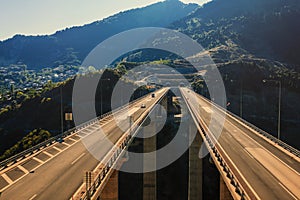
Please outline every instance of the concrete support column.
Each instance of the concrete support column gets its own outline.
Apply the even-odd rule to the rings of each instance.
[[[233,198],[224,181],[222,176],[220,174],[220,200],[233,200]]]
[[[102,200],[118,200],[118,173],[120,173],[116,170],[114,170],[114,171],[105,187],[101,193],[100,198]]]
[[[199,158],[199,154],[200,148],[203,142],[203,141],[196,127],[193,123],[190,123],[189,128],[189,132],[188,137],[189,135],[189,140],[193,140],[191,145],[189,149],[189,172],[188,193],[188,199],[191,200],[202,200],[203,198],[202,191],[203,177],[202,172],[203,174],[203,163],[202,159]],[[191,135],[195,134],[196,133],[195,139],[191,138]]]
[[[152,172],[144,173],[143,178],[143,200],[156,200],[157,193],[156,190],[156,170]],[[144,142],[143,145],[144,151],[142,152],[151,152],[156,151],[156,135],[154,135],[154,136],[146,138],[144,138]],[[155,121],[151,121],[151,122],[148,126],[143,129],[143,133],[145,136],[150,135],[156,134],[156,123]],[[151,166],[151,168],[156,167],[156,155],[151,159],[144,160],[143,164],[145,169],[145,166]],[[154,120],[156,119],[151,119]]]
[[[159,109],[157,113],[157,116],[162,116],[162,106],[164,108],[167,113],[168,109],[168,97],[166,96],[161,100]]]

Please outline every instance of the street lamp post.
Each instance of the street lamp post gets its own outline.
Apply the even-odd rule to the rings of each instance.
[[[243,118],[243,82],[241,79],[240,88],[240,117]]]
[[[243,118],[243,80],[239,81],[236,81],[237,82],[241,83],[240,84],[240,98],[239,107],[240,117]],[[236,80],[232,80],[230,81],[231,83],[236,82],[234,81]]]
[[[60,99],[61,109],[60,107],[61,115],[61,134],[63,134],[64,127],[62,126],[64,126],[63,121],[63,103],[62,88],[62,84],[60,87]]]
[[[100,97],[101,105],[100,109],[101,107],[101,115],[100,113],[101,117],[103,113],[102,114],[103,108],[102,103],[103,105],[102,94],[103,93],[102,86],[102,80],[100,80],[100,90],[101,96]]]
[[[280,132],[281,128],[281,102],[282,90],[282,86],[281,81],[275,80],[268,80],[264,79],[263,81],[264,83],[269,82],[273,82],[278,83],[279,87],[278,90],[279,88],[278,95],[278,123],[277,127],[278,127],[277,133],[277,137],[280,141],[281,134],[281,130]]]

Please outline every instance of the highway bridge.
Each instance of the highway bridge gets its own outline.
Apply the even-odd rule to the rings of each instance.
[[[279,199],[300,199],[300,164],[299,153],[294,149],[291,153],[288,149],[293,149],[286,144],[286,149],[277,144],[276,139],[272,141],[268,139],[246,123],[230,113],[219,107],[203,97],[186,88],[181,88],[181,93],[193,116],[193,118],[201,135],[210,151],[210,153],[221,175],[232,195],[236,199],[268,199],[272,200]],[[210,125],[211,119],[218,123],[218,117],[225,117],[224,124],[222,125],[223,129],[220,135],[216,135],[215,127]],[[216,114],[212,119],[213,113]]]
[[[155,92],[155,97],[147,95],[115,111],[113,117],[111,113],[97,119],[92,120],[75,130],[66,134],[63,143],[52,141],[43,146],[40,146],[1,163],[0,184],[1,199],[10,200],[14,199],[35,200],[39,199],[44,200],[53,199],[57,200],[80,199],[118,199],[118,181],[116,168],[126,161],[125,151],[131,143],[136,133],[144,121],[153,110],[156,104],[162,104],[166,107],[166,101],[169,88],[164,88]],[[187,107],[196,127],[201,140],[195,149],[199,151],[199,144],[203,142],[206,146],[214,163],[219,170],[221,179],[220,186],[220,199],[268,199],[272,200],[279,199],[300,199],[300,156],[299,151],[276,139],[201,96],[186,88],[180,88],[181,103]],[[202,199],[201,192],[201,181],[194,181],[195,176],[202,177],[202,165],[197,153],[190,154],[190,159],[199,163],[189,170],[194,172],[189,181],[189,200]],[[127,130],[121,130],[114,119],[116,117],[127,117],[130,112],[131,123]],[[88,141],[90,146],[101,147],[101,154],[95,159],[86,148],[82,140]],[[115,145],[108,144],[98,133],[100,126],[107,133],[106,137]],[[155,192],[150,192],[151,188],[144,194],[144,199],[156,199]],[[156,185],[153,172],[148,180],[147,185]],[[224,119],[220,135],[218,131],[219,119]],[[83,181],[86,172],[85,178],[90,177],[90,182],[88,186]],[[146,108],[142,109],[141,104],[145,104]],[[157,187],[152,187],[153,191]],[[101,164],[98,159],[102,160]]]
[[[103,138],[99,138],[97,134],[97,129],[101,126],[105,133],[110,133],[106,136],[114,143],[118,143],[125,136],[123,131],[117,126],[112,116],[108,116],[89,125],[75,133],[65,138],[63,143],[57,142],[23,159],[19,162],[15,163],[1,171],[0,184],[2,193],[0,199],[12,200],[47,199],[69,199],[82,184],[85,171],[93,171],[100,162],[92,156],[81,142],[81,139],[89,140],[101,145],[103,154],[103,158],[111,152],[111,146],[104,142]],[[132,114],[136,122],[142,121],[150,111],[156,103],[158,103],[166,93],[168,89],[163,89],[156,92],[156,98],[152,98],[150,94],[130,104],[119,111],[114,115],[123,116],[125,112],[131,112],[131,110],[136,110]],[[141,104],[145,104],[147,109],[135,109],[140,108]]]

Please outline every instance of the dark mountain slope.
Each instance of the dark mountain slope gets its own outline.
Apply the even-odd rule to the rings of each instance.
[[[0,42],[0,65],[7,65],[19,62],[26,64],[29,68],[38,69],[44,67],[52,67],[61,64],[79,64],[92,49],[102,41],[111,36],[118,33],[129,29],[141,27],[165,27],[178,20],[186,16],[199,6],[195,4],[184,4],[177,0],[173,0],[158,3],[142,8],[125,11],[100,21],[95,22],[84,26],[69,28],[49,36],[24,36],[18,35],[8,40]]]
[[[207,49],[213,48],[222,45],[234,44],[256,56],[270,59],[292,64],[300,64],[300,28],[298,20],[300,19],[300,0],[214,0],[200,8],[189,16],[173,24],[172,28],[175,28],[191,36]]]

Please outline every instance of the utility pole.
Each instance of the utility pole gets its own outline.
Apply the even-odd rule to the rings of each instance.
[[[63,116],[63,103],[62,88],[62,84],[60,87],[60,95],[61,99],[60,97],[61,109],[60,107],[61,115],[61,133],[62,135],[64,131],[62,130],[64,130],[63,125],[63,119],[64,121]]]
[[[243,118],[243,82],[241,79],[240,88],[240,117]]]
[[[233,84],[233,82],[236,82],[240,84],[240,92],[239,103],[239,107],[240,117],[243,118],[243,80],[237,81],[239,80],[230,80],[231,84]]]
[[[278,114],[277,129],[277,137],[280,141],[281,133],[281,106],[282,90],[282,85],[280,79],[279,81],[277,80],[268,80],[264,79],[263,81],[264,83],[269,82],[273,82],[277,83],[279,87],[278,88],[279,92],[278,90]]]

